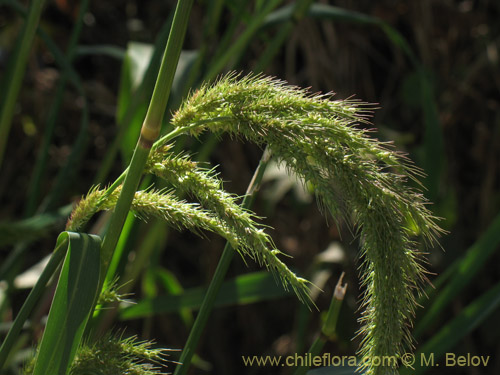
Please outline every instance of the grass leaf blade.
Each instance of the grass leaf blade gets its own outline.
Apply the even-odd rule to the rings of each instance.
[[[276,278],[270,273],[266,271],[260,271],[239,276],[234,279],[223,282],[214,304],[215,307],[249,304],[288,296],[293,296],[293,293],[284,289],[276,282]],[[197,310],[201,305],[206,292],[206,288],[192,288],[181,294],[171,295],[164,295],[149,299],[145,299],[130,307],[123,310],[120,315],[123,320],[134,319],[159,314],[176,312],[182,309],[188,308]]]
[[[63,232],[59,237],[58,242],[68,239],[68,249],[49,314],[46,328],[42,339],[34,368],[33,375],[43,375],[47,374],[60,375],[65,375],[74,356],[81,339],[96,297],[99,281],[100,259],[100,238],[93,235],[71,232]]]

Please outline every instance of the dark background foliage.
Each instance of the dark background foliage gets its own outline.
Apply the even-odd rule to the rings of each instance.
[[[430,175],[437,176],[435,181],[423,180],[427,194],[433,201],[432,211],[443,218],[441,225],[450,232],[441,239],[443,249],[430,249],[428,270],[431,281],[476,242],[493,221],[500,209],[500,72],[499,68],[500,3],[493,0],[354,1],[342,0],[330,4],[384,20],[406,39],[431,83],[426,99],[436,111],[435,133],[429,137],[422,108],[422,83],[410,59],[380,28],[353,22],[337,22],[306,17],[297,21],[283,46],[263,72],[315,92],[336,92],[336,98],[355,97],[378,105],[372,120],[376,131],[373,135],[383,140],[393,140],[396,148],[405,152]],[[345,271],[349,287],[340,318],[338,337],[324,349],[336,355],[352,355],[360,340],[351,340],[358,326],[357,238],[342,224],[323,217],[315,204],[301,198],[295,189],[285,189],[279,200],[273,195],[281,178],[274,176],[274,180],[265,184],[253,209],[264,218],[278,247],[294,257],[287,261],[300,275],[308,275],[316,257],[333,243],[341,242],[343,257],[329,266],[331,276],[317,302],[321,310],[327,309],[332,291],[340,272]],[[217,309],[212,316],[199,353],[218,374],[287,372],[281,368],[244,368],[240,355],[289,355],[305,349],[296,347],[298,301],[288,298],[244,306]],[[43,128],[61,70],[44,44],[38,39],[33,47],[7,148],[7,156],[0,172],[0,221],[12,221],[23,218],[33,165],[43,141]],[[116,134],[115,114],[122,61],[108,56],[91,54],[77,57],[74,62],[90,105],[90,120],[85,153],[58,200],[57,207],[75,200],[91,187],[96,173]],[[108,45],[126,49],[128,41],[152,43],[174,6],[174,1],[91,1],[79,45]],[[216,266],[223,244],[221,239],[208,235],[209,242],[189,234],[170,232],[166,247],[158,261],[176,275],[185,288],[207,284]],[[43,197],[51,191],[55,175],[66,162],[79,129],[82,104],[81,96],[70,88],[66,92],[49,153],[49,161],[38,196]],[[256,146],[223,137],[210,154],[211,163],[218,166],[228,191],[243,194],[262,153]],[[453,352],[493,356],[487,368],[440,368],[439,374],[492,374],[500,371],[500,353],[498,348],[500,311],[495,311],[486,321],[453,348]],[[176,314],[168,314],[144,320],[115,324],[168,347],[182,348],[188,332]],[[495,254],[472,282],[451,304],[419,341],[424,341],[472,301],[499,280],[499,255]],[[49,1],[40,23],[63,50],[66,45],[78,11],[78,1]],[[21,23],[20,17],[9,7],[0,8],[0,67],[4,72]],[[280,26],[271,26],[258,32],[231,68],[245,72],[253,71],[260,56]],[[199,50],[205,42],[202,31],[208,0],[194,5],[185,45],[186,50]],[[205,47],[208,52],[201,71],[208,70],[211,55],[242,1],[227,2],[216,34]],[[40,239],[33,243],[13,274],[36,262],[52,248],[53,238],[62,228],[60,224],[45,240]],[[4,321],[15,313],[25,294],[17,291],[13,296],[12,308],[2,311]],[[229,276],[260,269],[236,259]],[[310,343],[319,326],[318,314],[311,314],[305,342]],[[118,175],[127,159],[116,158],[111,175]],[[0,260],[6,260],[13,246],[1,248]],[[243,23],[234,30],[234,40],[246,29]],[[196,151],[200,144],[188,140],[187,147]],[[212,373],[197,369],[194,373]]]

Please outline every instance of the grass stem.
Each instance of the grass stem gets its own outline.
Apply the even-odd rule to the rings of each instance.
[[[337,283],[331,302],[321,329],[321,333],[317,337],[309,349],[306,355],[312,358],[320,355],[321,351],[328,340],[332,338],[335,333],[340,309],[346,292],[347,284],[343,285],[342,284],[344,273],[342,273]],[[298,366],[293,375],[304,375],[308,372],[309,366]]]
[[[227,242],[203,301],[180,358],[179,361],[182,364],[177,366],[174,375],[183,375],[187,373],[193,356],[204,328],[205,328],[210,313],[214,305],[215,300],[219,291],[235,252],[231,245]],[[255,195],[259,188],[266,168],[271,157],[270,151],[266,148],[262,156],[258,166],[249,185],[244,199],[241,206],[246,209],[250,208],[254,201]]]
[[[102,284],[104,280],[123,226],[142,175],[143,170],[153,143],[159,135],[162,121],[181,50],[193,0],[178,0],[170,33],[153,94],[137,145],[124,180],[123,187],[110,221],[107,233],[102,246],[101,255],[102,262],[101,267]]]

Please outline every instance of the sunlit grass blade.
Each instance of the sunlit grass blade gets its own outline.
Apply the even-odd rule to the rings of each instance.
[[[276,278],[270,273],[266,271],[261,271],[243,275],[230,280],[223,282],[214,303],[214,307],[219,307],[235,305],[243,305],[293,296],[293,292],[287,291],[276,282]],[[187,309],[199,310],[206,292],[206,288],[191,288],[180,294],[174,295],[165,295],[150,299],[144,299],[139,301],[135,304],[123,309],[120,313],[120,319],[127,320],[141,318],[158,314],[171,313],[178,312],[183,309]]]
[[[48,317],[47,324],[38,350],[33,372],[34,375],[40,375],[53,374],[64,375],[69,367],[79,345],[87,322],[94,305],[98,290],[100,265],[100,238],[96,236],[71,232],[63,232],[57,242],[68,239],[68,248]]]

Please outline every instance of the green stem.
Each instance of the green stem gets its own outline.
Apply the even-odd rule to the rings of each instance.
[[[65,250],[67,247],[67,240],[61,242],[54,250],[53,254],[34,287],[29,294],[15,320],[0,348],[0,369],[2,369],[9,354],[24,324],[28,318],[35,305],[42,293],[43,293],[48,282],[55,272],[66,254]]]
[[[182,46],[193,0],[179,0],[176,9],[169,37],[151,100],[136,148],[125,176],[122,190],[111,218],[109,226],[101,250],[101,287],[103,283],[124,223],[138,185],[152,145],[159,135],[162,121]]]
[[[219,121],[225,119],[220,117],[221,118],[217,118],[205,121],[201,121],[197,122],[185,127],[179,128],[174,129],[169,133],[162,137],[157,141],[156,140],[155,145],[160,144],[165,144],[177,137],[189,131],[190,129],[195,128],[203,124],[208,122]],[[129,171],[130,167],[129,165],[122,173],[106,190],[105,195],[101,198],[101,202],[104,202],[111,194],[114,191],[123,183]]]
[[[335,332],[341,305],[345,295],[347,287],[347,284],[342,285],[344,273],[342,273],[336,285],[333,297],[330,304],[325,320],[322,327],[322,334],[328,338],[332,338]]]
[[[174,375],[182,375],[186,374],[202,333],[206,325],[210,313],[214,305],[214,303],[235,252],[229,242],[226,242],[223,252],[216,269],[201,306],[182,353],[179,360],[180,365],[177,366]],[[262,156],[259,164],[249,185],[244,199],[241,206],[246,209],[250,208],[255,198],[255,194],[258,190],[263,176],[271,156],[270,151],[266,148]]]
[[[147,138],[150,131],[152,134],[157,133],[154,139],[155,141],[158,136],[170,93],[171,88],[181,51],[192,5],[194,0],[179,0],[174,16],[171,30],[161,65],[157,80],[143,127],[142,134]]]
[[[341,284],[345,273],[342,273],[338,281],[325,319],[321,329],[321,333],[317,335],[315,340],[309,349],[306,355],[312,358],[319,356],[328,339],[332,339],[335,333],[340,309],[346,292],[347,284],[343,285]],[[293,375],[305,375],[309,369],[309,366],[298,366]]]
[[[122,190],[112,215],[101,250],[101,274],[102,282],[104,281],[110,263],[124,223],[141,177],[143,168],[149,155],[149,148],[144,147],[139,143],[135,150],[124,181]]]
[[[15,57],[12,74],[10,74],[5,91],[6,93],[4,102],[0,112],[0,167],[5,153],[5,148],[10,130],[17,99],[23,79],[29,53],[37,28],[45,0],[39,0],[33,1],[20,39],[20,46]]]

